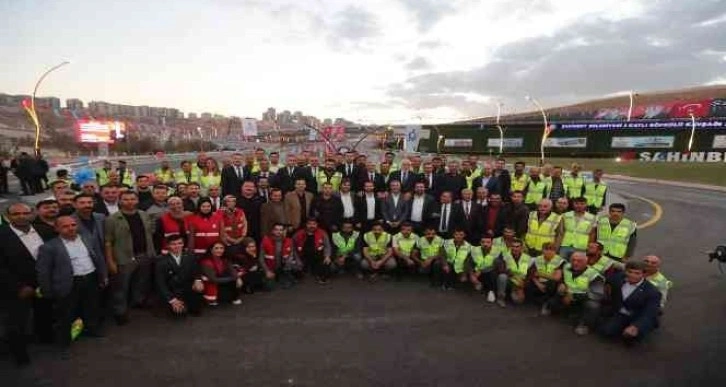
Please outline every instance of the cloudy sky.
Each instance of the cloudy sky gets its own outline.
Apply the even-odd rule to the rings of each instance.
[[[547,107],[631,90],[647,91],[726,82],[726,0],[480,0],[304,0],[206,0],[140,1],[75,0],[71,1],[27,0],[0,2],[0,92],[29,93],[42,70],[66,59],[73,63],[50,76],[40,94],[131,104],[177,107],[186,112],[213,112],[221,114],[258,117],[269,106],[305,112],[320,117],[343,117],[364,122],[432,122],[495,114],[497,101],[503,102],[505,114],[532,108],[523,97],[531,93]]]

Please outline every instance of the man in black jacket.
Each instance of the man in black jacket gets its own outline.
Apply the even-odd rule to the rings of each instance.
[[[25,334],[25,328],[30,317],[35,298],[35,290],[37,283],[35,261],[39,247],[44,243],[41,238],[31,225],[32,213],[31,208],[25,204],[17,203],[6,208],[5,215],[9,223],[0,226],[0,239],[4,245],[0,252],[0,300],[7,311],[6,328],[11,354],[19,365],[26,365],[30,360],[27,351],[27,338]],[[46,321],[47,328],[51,330],[50,321]],[[52,340],[52,329],[50,332]]]
[[[327,182],[323,184],[321,194],[314,198],[311,207],[311,213],[318,221],[321,228],[327,231],[329,235],[338,231],[343,217],[344,208],[341,199],[337,196],[333,196],[333,188],[331,183]]]
[[[173,234],[165,238],[169,252],[159,257],[155,267],[155,281],[157,285],[160,297],[166,302],[173,316],[183,316],[188,313],[196,317],[201,313],[203,285],[200,266],[195,255],[184,251],[184,243],[180,234]]]
[[[608,287],[609,298],[613,313],[603,324],[600,329],[601,334],[609,338],[621,338],[628,344],[641,341],[652,331],[657,327],[657,321],[660,308],[661,292],[645,278],[645,263],[638,261],[626,262],[625,272],[615,276],[611,280]]]
[[[243,158],[241,154],[235,153],[232,157],[232,164],[223,168],[221,172],[221,181],[222,197],[229,195],[233,195],[238,196],[242,185],[244,181],[248,181],[253,179],[251,168],[247,166],[243,165]]]
[[[441,183],[440,192],[448,191],[452,193],[453,200],[457,200],[460,198],[461,190],[467,187],[467,182],[465,177],[458,172],[458,166],[459,166],[457,162],[450,162],[448,168],[448,172],[441,176]]]

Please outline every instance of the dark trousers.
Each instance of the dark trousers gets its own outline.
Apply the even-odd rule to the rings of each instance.
[[[6,332],[8,339],[9,348],[12,356],[18,362],[28,362],[27,343],[27,329],[32,309],[33,304],[31,299],[20,299],[14,298],[9,300],[3,300],[2,303],[3,308],[6,309],[7,313],[4,323]]]
[[[482,291],[485,292],[491,291],[496,293],[496,279],[497,275],[496,271],[492,269],[491,271],[485,272],[480,273],[478,278],[482,285]]]
[[[203,297],[201,293],[196,292],[192,290],[190,284],[189,289],[179,294],[175,294],[175,297],[183,301],[185,305],[186,309],[185,313],[180,314],[174,313],[170,305],[167,302],[167,308],[170,314],[175,318],[179,317],[183,317],[187,314],[198,315],[201,313],[203,301]]]
[[[310,265],[311,272],[316,278],[326,280],[331,276],[332,272],[332,262],[329,264],[325,264],[323,254],[316,253],[305,257],[305,262]]]
[[[574,295],[573,299],[569,306],[564,304],[563,297],[558,294],[556,294],[547,301],[549,308],[556,313],[567,313],[568,318],[576,325],[580,324],[584,324],[591,328],[596,327],[600,311],[600,303],[592,299],[591,301],[587,295]]]
[[[98,333],[99,317],[99,283],[97,274],[94,272],[84,276],[74,276],[71,292],[66,296],[55,300],[54,306],[56,326],[55,339],[61,347],[68,347],[71,342],[71,326],[74,320],[78,317],[82,319],[85,331],[91,333]]]
[[[3,168],[5,167],[0,167],[3,170],[0,170],[0,194],[5,194],[9,193],[8,186],[8,173],[6,169]]]
[[[31,179],[26,177],[21,177],[20,179],[19,177],[22,193],[24,195],[31,195],[35,194],[31,183]]]
[[[526,283],[525,290],[526,299],[529,300],[538,305],[542,305],[548,300],[556,295],[558,283],[551,280],[544,282],[545,288],[542,292],[531,280]]]
[[[242,278],[244,283],[243,287],[248,293],[252,293],[256,290],[261,288],[263,284],[264,272],[263,270],[258,268],[258,271],[248,271]]]
[[[634,317],[617,312],[615,314],[606,319],[600,327],[600,333],[604,336],[610,338],[615,338],[622,337],[622,334],[625,328],[632,324]],[[655,325],[647,325],[639,327],[638,337],[627,339],[623,339],[627,342],[636,342],[641,341],[654,329]]]
[[[449,287],[453,287],[456,281],[456,274],[454,270],[453,263],[449,265],[450,270],[447,274],[444,270],[445,261],[438,259],[432,263],[431,271],[431,275],[432,285],[445,286]]]
[[[123,316],[127,314],[129,305],[142,305],[147,298],[151,295],[152,277],[153,269],[152,262],[152,258],[140,257],[124,265],[118,265],[118,273],[111,277],[111,292],[113,312],[115,316]]]
[[[37,336],[41,343],[49,344],[53,342],[54,332],[53,333],[54,311],[54,300],[45,298],[34,298],[32,302],[33,306],[33,329],[36,336]]]

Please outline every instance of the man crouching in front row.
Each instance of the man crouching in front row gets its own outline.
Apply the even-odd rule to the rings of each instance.
[[[159,293],[163,300],[167,302],[170,312],[175,316],[180,317],[189,314],[196,316],[200,315],[202,303],[202,293],[204,288],[200,266],[195,255],[184,251],[184,244],[181,234],[172,234],[166,238],[168,253],[161,255],[156,263],[155,278],[158,287]]]

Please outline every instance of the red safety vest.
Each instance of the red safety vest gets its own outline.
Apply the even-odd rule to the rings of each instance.
[[[233,214],[228,213],[226,209],[220,209],[218,212],[222,217],[224,224],[224,228],[227,235],[231,237],[236,239],[246,235],[247,227],[247,223],[245,214],[243,210],[236,208]]]
[[[216,213],[207,218],[196,215],[192,215],[189,220],[189,222],[194,231],[192,237],[194,241],[194,253],[199,254],[205,254],[211,245],[220,240],[220,235],[219,224],[222,217]]]
[[[265,259],[265,263],[269,271],[276,271],[275,248],[275,240],[269,236],[264,236],[261,242],[261,248],[263,252]],[[282,243],[282,248],[281,253],[283,261],[290,259],[292,255],[292,239],[288,238],[283,238]]]
[[[189,220],[190,216],[185,216],[181,222],[175,218],[171,216],[171,214],[167,212],[159,219],[161,226],[163,234],[161,245],[161,250],[162,254],[168,253],[166,242],[166,237],[175,234],[181,234],[186,242],[190,227]],[[180,226],[180,222],[183,226],[183,230]]]
[[[215,257],[210,255],[201,260],[200,264],[205,267],[212,269],[217,276],[221,276],[226,273],[227,265],[226,261],[220,257]]]
[[[322,251],[324,248],[324,241],[325,233],[326,232],[319,228],[315,230],[314,235],[315,251]],[[302,253],[304,246],[305,241],[307,234],[306,230],[302,229],[297,232],[294,236],[294,241],[298,251],[298,253]]]

